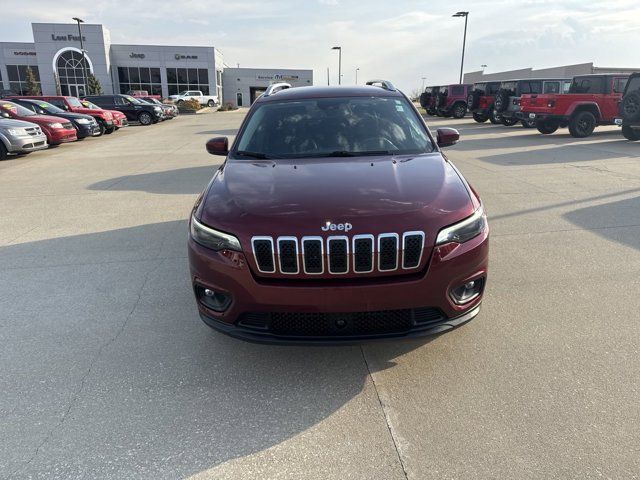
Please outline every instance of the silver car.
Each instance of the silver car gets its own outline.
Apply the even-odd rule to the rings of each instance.
[[[9,154],[24,154],[39,150],[46,149],[48,146],[46,137],[39,126],[33,123],[19,120],[0,118],[0,160],[6,159]]]

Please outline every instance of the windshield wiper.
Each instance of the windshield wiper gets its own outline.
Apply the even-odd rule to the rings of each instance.
[[[254,152],[241,150],[234,153],[238,155],[259,159],[267,159],[274,158],[264,153],[258,152]]]
[[[382,150],[378,151],[335,151],[328,153],[323,153],[316,156],[323,157],[355,157],[364,156],[387,155],[392,155],[393,152],[386,150]]]

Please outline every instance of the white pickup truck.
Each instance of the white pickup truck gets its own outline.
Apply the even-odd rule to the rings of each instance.
[[[203,91],[187,90],[188,91],[183,91],[176,95],[170,95],[169,99],[178,105],[187,100],[193,99],[198,101],[202,105],[211,107],[219,105],[219,101],[217,96],[203,95]]]

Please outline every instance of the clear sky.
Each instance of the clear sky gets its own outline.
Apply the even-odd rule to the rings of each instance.
[[[383,78],[391,80],[408,93],[421,86],[423,76],[428,84],[456,83],[458,78],[464,19],[451,17],[457,10],[470,11],[465,71],[479,70],[486,63],[488,72],[527,67],[544,67],[593,61],[597,66],[640,67],[640,0],[493,0],[463,1],[441,0],[420,1],[406,0],[192,0],[184,1],[146,0],[0,0],[2,22],[0,41],[32,41],[30,22],[67,22],[77,15],[89,23],[102,23],[110,30],[113,43],[212,45],[222,50],[228,66],[313,68],[316,84],[326,84],[326,68],[330,68],[332,84],[337,82],[337,53],[329,49],[337,44],[343,47],[343,84],[354,84],[356,67],[360,68],[358,79]]]

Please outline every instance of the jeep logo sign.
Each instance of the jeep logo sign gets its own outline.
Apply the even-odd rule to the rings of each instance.
[[[136,53],[132,52],[129,56],[131,58],[135,58],[144,59],[146,55],[143,53]]]
[[[342,231],[346,232],[350,231],[353,227],[351,223],[343,223],[335,224],[328,221],[327,221],[325,225],[320,228],[324,231]]]

